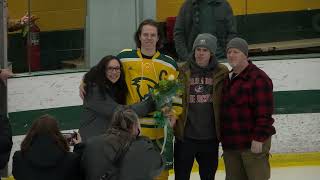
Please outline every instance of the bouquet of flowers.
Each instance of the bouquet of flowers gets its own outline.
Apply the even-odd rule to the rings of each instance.
[[[173,108],[172,109],[173,104],[173,100],[179,96],[183,93],[183,85],[176,79],[175,79],[173,75],[169,75],[168,79],[161,80],[157,86],[153,90],[152,88],[150,93],[155,101],[156,105],[156,113],[155,111],[154,116],[156,123],[156,128],[164,128],[164,139],[162,143],[157,139],[157,143],[161,149],[161,154],[163,154],[166,162],[166,168],[172,168],[173,164],[173,138],[174,138],[172,125],[170,121],[166,116],[167,113],[169,113],[173,116],[177,117],[177,114]]]

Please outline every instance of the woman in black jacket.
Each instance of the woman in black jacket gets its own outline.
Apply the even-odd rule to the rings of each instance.
[[[113,113],[116,108],[125,104],[126,100],[127,91],[128,91],[126,84],[124,75],[120,61],[117,57],[109,55],[104,57],[96,66],[92,67],[88,73],[86,73],[83,80],[85,85],[84,88],[85,93],[83,106],[84,108],[84,113],[83,113],[79,131],[84,142],[91,137],[99,135],[105,133],[108,128],[110,124]],[[154,105],[151,97],[147,100],[130,106],[139,116],[145,116],[149,112],[153,111]]]
[[[21,144],[21,151],[16,151],[13,157],[13,165],[12,174],[16,180],[39,180],[43,179],[50,180],[76,180],[81,179],[80,170],[80,149],[76,144],[74,151],[78,151],[79,153],[69,152],[69,146],[67,141],[59,130],[57,122],[54,118],[48,115],[44,115],[35,121],[33,123]],[[78,133],[78,140],[73,140],[78,144],[81,140]]]
[[[136,114],[132,109],[121,108],[114,113],[111,125],[111,127],[102,135],[91,138],[85,143],[81,164],[84,170],[86,180],[98,180],[110,178],[112,180],[116,179],[121,180],[151,180],[158,175],[163,170],[164,164],[160,152],[155,149],[152,142],[148,138],[139,136],[141,127]]]

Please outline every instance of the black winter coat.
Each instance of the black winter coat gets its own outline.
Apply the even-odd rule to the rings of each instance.
[[[43,179],[48,180],[76,180],[81,179],[80,170],[80,154],[71,152],[63,152],[55,143],[50,137],[46,136],[41,136],[35,138],[30,148],[27,152],[23,153],[20,151],[16,151],[13,157],[13,161],[12,174],[16,180],[39,180]]]

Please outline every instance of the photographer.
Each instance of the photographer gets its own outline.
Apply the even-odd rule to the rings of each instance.
[[[60,132],[56,119],[48,115],[44,115],[34,121],[21,144],[21,151],[16,151],[13,157],[13,167],[12,174],[16,180],[32,180],[36,179],[57,180],[76,180],[81,179],[80,168],[81,138],[78,133],[76,138],[71,139],[75,145],[74,151],[79,153],[69,152],[70,148],[67,140]]]

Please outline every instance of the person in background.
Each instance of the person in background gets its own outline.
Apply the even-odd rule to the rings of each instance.
[[[137,114],[131,109],[123,107],[120,107],[114,114],[110,128],[102,135],[91,138],[85,144],[81,164],[84,170],[86,180],[116,179],[123,180],[151,180],[156,176],[161,173],[164,164],[161,155],[155,148],[149,138],[139,136],[141,128]]]
[[[67,141],[60,131],[58,125],[57,120],[51,116],[47,115],[43,115],[33,122],[31,127],[27,133],[21,144],[21,150],[15,152],[13,157],[12,174],[16,180],[33,180],[37,179],[56,180],[81,180],[80,161],[82,147],[80,134],[77,134],[75,138],[71,138],[74,144],[74,152],[69,152],[70,148]]]
[[[272,81],[265,72],[252,63],[248,56],[248,44],[244,39],[238,38],[233,38],[228,44],[226,49],[228,62],[232,69],[224,82],[223,86],[221,104],[221,129],[222,135],[221,141],[223,149],[223,156],[226,172],[226,180],[266,180],[270,178],[270,174],[269,153],[271,145],[271,136],[276,133],[275,129],[273,125],[274,121],[272,117],[274,105],[273,98],[273,86]]]
[[[3,169],[6,165],[9,159],[12,146],[12,133],[11,126],[6,114],[1,114],[2,112],[0,114],[0,170]],[[13,76],[13,74],[10,69],[0,69],[0,86],[3,84],[5,87],[7,79],[12,76]],[[3,102],[2,98],[3,98],[1,95],[0,99],[0,103],[5,102],[7,101],[5,99]]]
[[[25,15],[19,19],[18,20],[14,19],[8,18],[7,22],[7,26],[8,32],[12,32],[22,29],[27,23],[28,25],[29,18],[27,13],[26,15]],[[36,20],[36,17],[35,16],[31,16],[30,19],[31,22]]]
[[[83,109],[83,113],[82,120],[79,131],[82,137],[83,141],[85,141],[89,138],[99,135],[104,134],[110,125],[113,113],[119,106],[123,106],[126,102],[126,97],[128,90],[125,80],[123,69],[119,59],[116,56],[108,55],[101,59],[101,61],[95,66],[90,69],[84,76],[83,82],[84,80],[86,94],[84,98]],[[150,112],[154,109],[154,105],[151,97],[147,100],[129,106],[137,113],[141,116],[143,116]]]
[[[219,59],[225,57],[225,49],[227,42],[231,39],[236,36],[237,33],[235,20],[232,9],[227,0],[186,0],[181,7],[178,16],[176,17],[176,21],[174,29],[174,38],[176,51],[179,57],[180,61],[186,61],[192,59],[192,49],[193,43],[198,34],[204,33],[208,33],[214,35],[217,39],[217,50],[215,54],[216,58]]]
[[[6,81],[9,77],[13,76],[13,74],[11,70],[9,69],[0,69],[0,80],[5,83]]]
[[[199,172],[201,180],[214,180],[216,171],[218,166],[218,151],[220,135],[220,106],[223,81],[228,76],[228,69],[225,65],[218,63],[215,54],[217,47],[217,40],[215,36],[207,33],[203,33],[198,35],[193,44],[193,58],[184,64],[180,69],[179,78],[184,85],[184,91],[182,99],[183,109],[183,113],[178,117],[174,131],[175,133],[174,160],[175,180],[189,180],[194,161],[196,159],[199,165]]]
[[[8,119],[6,115],[4,115],[0,114],[0,170],[4,168],[6,165],[9,159],[12,146],[12,132],[10,124]]]

